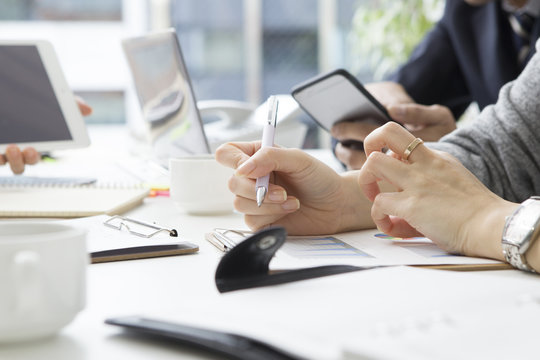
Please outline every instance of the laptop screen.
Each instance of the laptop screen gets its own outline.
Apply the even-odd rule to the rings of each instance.
[[[149,34],[141,37],[127,39],[123,40],[123,48],[129,64],[131,71],[144,120],[147,126],[149,137],[152,141],[156,157],[164,160],[172,157],[196,154],[206,154],[210,152],[195,98],[176,34],[173,28],[162,32]]]

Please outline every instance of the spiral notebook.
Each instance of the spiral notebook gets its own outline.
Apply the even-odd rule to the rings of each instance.
[[[49,217],[68,218],[83,217],[104,214],[113,215],[120,214],[142,203],[143,199],[148,195],[149,189],[138,185],[112,184],[100,184],[98,185],[63,186],[4,185],[0,185],[0,217],[6,218],[37,217]]]

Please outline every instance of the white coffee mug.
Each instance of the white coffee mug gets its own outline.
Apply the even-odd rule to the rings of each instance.
[[[50,222],[21,222],[0,222],[0,343],[31,340],[54,335],[63,327],[72,321],[77,314],[84,308],[86,295],[86,268],[89,262],[85,241],[85,230]]]
[[[213,155],[196,155],[178,158],[173,158],[169,160],[170,179],[170,194],[171,198],[177,205],[188,213],[196,215],[217,214],[231,212],[233,209],[233,195],[228,188],[228,180],[233,174],[233,169],[225,167],[217,162]]]

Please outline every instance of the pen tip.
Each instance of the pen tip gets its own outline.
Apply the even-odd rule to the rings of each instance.
[[[256,193],[256,198],[258,207],[260,207],[261,206],[263,201],[266,194],[266,188],[264,187],[258,187]]]

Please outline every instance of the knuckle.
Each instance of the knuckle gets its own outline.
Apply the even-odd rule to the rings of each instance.
[[[386,155],[384,153],[380,152],[376,151],[378,152],[372,152],[369,156],[366,162],[366,164],[367,166],[369,162],[369,166],[376,166],[376,164],[383,160]]]
[[[453,116],[449,108],[445,106],[437,104],[433,105],[431,105],[430,108],[433,112],[437,113],[442,117],[446,119],[450,119],[449,118],[453,119]]]
[[[228,189],[233,193],[237,190],[238,184],[238,180],[236,176],[233,176],[229,178],[227,185],[228,185]]]
[[[256,231],[263,227],[258,220],[259,216],[249,215],[245,215],[244,218],[245,223],[251,230]]]
[[[290,153],[296,157],[299,157],[303,155],[304,153],[305,152],[299,149],[293,148],[294,149],[289,149]]]
[[[384,125],[383,124],[382,132],[383,134],[388,135],[395,135],[400,134],[402,130],[402,126],[399,124],[395,122],[389,122]]]
[[[243,199],[239,196],[235,196],[233,200],[233,205],[235,209],[236,210],[242,212],[242,207]]]
[[[229,143],[226,143],[221,145],[216,149],[215,154],[216,161],[220,162],[218,163],[223,163],[223,160],[227,151],[227,148]]]

